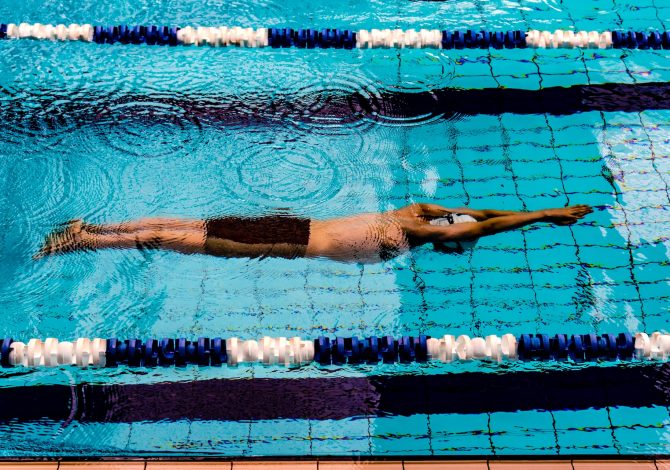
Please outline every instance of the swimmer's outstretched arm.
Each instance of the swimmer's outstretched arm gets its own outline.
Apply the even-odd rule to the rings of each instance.
[[[442,217],[449,213],[456,213],[470,215],[478,221],[484,221],[492,218],[518,214],[524,212],[487,209],[472,209],[467,207],[449,208],[435,204],[420,203],[415,205],[420,213],[420,215],[431,217]]]
[[[548,222],[560,225],[570,225],[575,223],[586,215],[592,212],[592,208],[587,205],[577,205],[565,208],[548,209],[537,211],[516,213],[492,218],[479,222],[462,223],[446,226],[425,225],[420,227],[416,236],[426,242],[444,242],[458,240],[469,240],[519,228],[539,222]]]

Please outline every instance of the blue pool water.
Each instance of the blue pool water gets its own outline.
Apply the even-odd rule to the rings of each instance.
[[[18,338],[212,336],[231,337],[403,334],[492,334],[666,331],[669,302],[670,110],[553,114],[444,115],[438,112],[397,115],[380,106],[361,114],[346,99],[353,95],[375,105],[391,92],[411,102],[411,94],[446,88],[477,89],[500,87],[533,90],[559,86],[670,81],[667,51],[490,50],[442,51],[261,50],[100,46],[94,44],[0,41],[0,209],[0,333]],[[387,414],[330,419],[318,417],[220,420],[197,418],[111,422],[47,417],[0,422],[0,456],[48,455],[316,455],[617,454],[668,453],[668,408],[654,401],[638,406],[607,405],[511,411]],[[229,260],[161,252],[114,251],[74,254],[33,262],[31,256],[54,225],[79,216],[96,223],[150,216],[208,217],[223,214],[255,215],[282,209],[307,217],[324,218],[397,208],[413,202],[519,210],[586,202],[597,208],[587,219],[570,228],[541,225],[480,240],[476,250],[459,256],[436,253],[425,247],[386,263],[359,265],[320,260]],[[215,25],[372,28],[573,29],[667,29],[670,8],[659,0],[480,1],[438,2],[399,0],[200,2],[0,0],[2,22]],[[286,370],[258,367],[208,369],[0,371],[0,388],[50,385],[193,383],[210,379],[367,378],[381,375],[421,377],[444,374],[529,372],[516,366],[453,364]],[[547,366],[543,371],[577,370],[585,366]]]

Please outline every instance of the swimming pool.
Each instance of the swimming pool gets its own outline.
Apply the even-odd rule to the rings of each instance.
[[[662,84],[670,78],[665,51],[493,50],[442,51],[378,50],[269,50],[124,47],[77,43],[0,41],[1,138],[0,249],[2,333],[18,338],[45,337],[277,336],[445,334],[632,332],[666,330],[670,167],[667,109],[596,108],[587,112],[498,113],[489,111],[453,113],[443,97],[435,107],[414,107],[413,94],[459,87],[467,103],[469,90],[504,88],[530,90],[609,83],[629,84],[632,98],[644,82]],[[269,367],[75,370],[2,369],[0,385],[31,405],[6,411],[0,426],[2,456],[123,455],[321,455],[612,454],[667,453],[668,407],[662,398],[628,400],[614,391],[627,380],[664,377],[653,369],[579,365],[411,364],[287,370]],[[539,226],[482,239],[475,250],[462,256],[438,254],[424,247],[387,263],[359,265],[320,260],[227,260],[162,252],[111,251],[66,255],[34,263],[30,258],[53,225],[78,216],[98,223],[155,215],[202,217],[226,214],[254,215],[279,209],[315,219],[397,208],[413,201],[521,210],[584,202],[598,208],[587,220],[571,228]],[[60,2],[45,9],[40,1],[0,1],[0,18],[6,22],[275,26],[512,29],[666,29],[670,13],[659,1],[431,2],[400,0],[381,2],[202,2]],[[483,402],[486,388],[511,390],[507,376],[526,386],[566,372],[574,401],[555,396],[554,406],[534,401],[518,387],[528,402],[490,398],[491,407],[442,403],[427,391],[451,381]],[[101,397],[99,414],[81,415],[82,397]],[[290,407],[271,393],[275,388],[300,398]],[[599,396],[591,377],[616,381]],[[43,411],[35,405],[47,397],[57,409]]]

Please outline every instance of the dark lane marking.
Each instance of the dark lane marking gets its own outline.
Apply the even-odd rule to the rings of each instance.
[[[194,420],[339,419],[368,416],[456,413],[463,414],[540,409],[551,410],[599,408],[611,406],[645,407],[653,405],[670,406],[670,364],[632,364],[609,367],[587,367],[575,370],[548,370],[532,372],[465,373],[419,376],[378,376],[343,378],[259,379],[218,379],[188,382],[145,384],[95,385],[78,385],[74,389],[64,385],[24,386],[0,389],[0,421],[32,421],[46,418],[63,421],[71,419],[83,422],[127,422],[189,419]]]
[[[19,122],[24,128],[60,127],[68,124],[113,123],[126,119],[148,122],[183,124],[190,121],[195,124],[232,125],[265,124],[285,119],[316,124],[351,123],[364,119],[377,120],[428,119],[432,117],[455,118],[474,115],[498,115],[503,113],[567,115],[591,111],[614,112],[637,112],[648,110],[670,109],[670,83],[660,83],[581,85],[530,90],[498,88],[484,89],[462,89],[446,88],[414,93],[384,91],[378,94],[325,92],[316,94],[249,94],[242,99],[225,95],[200,95],[173,97],[129,94],[108,98],[88,95],[76,101],[64,101],[59,97],[44,95],[27,97],[23,102],[0,102],[0,119],[4,122]]]

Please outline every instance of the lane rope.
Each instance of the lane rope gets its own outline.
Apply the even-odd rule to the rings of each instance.
[[[90,367],[114,367],[118,365],[141,367],[198,365],[203,366],[237,365],[247,363],[296,367],[314,362],[323,365],[405,363],[438,361],[445,363],[476,360],[496,362],[519,361],[620,361],[667,360],[670,355],[670,335],[656,332],[650,335],[643,333],[553,335],[534,334],[476,337],[447,335],[437,338],[424,335],[395,337],[389,336],[359,338],[355,336],[330,338],[322,336],[314,340],[304,340],[299,337],[264,337],[259,340],[244,340],[234,337],[225,339],[201,337],[195,340],[180,338],[149,339],[145,341],[138,339],[120,340],[116,338],[102,339],[79,338],[73,341],[60,341],[54,338],[32,339],[25,343],[6,337],[0,346],[0,366],[47,367],[67,366]]]
[[[330,28],[322,29],[212,27],[189,27],[142,25],[133,26],[123,25],[106,26],[86,24],[55,25],[36,23],[0,24],[0,39],[38,39],[58,41],[80,41],[109,44],[186,45],[224,47],[229,46],[258,48],[262,47],[283,48],[291,47],[304,48],[341,48],[345,49],[394,48],[470,49],[561,48],[604,49],[670,49],[670,31],[588,31],[558,30],[553,32],[536,30],[491,31],[422,29],[418,30],[384,29],[354,30]]]

